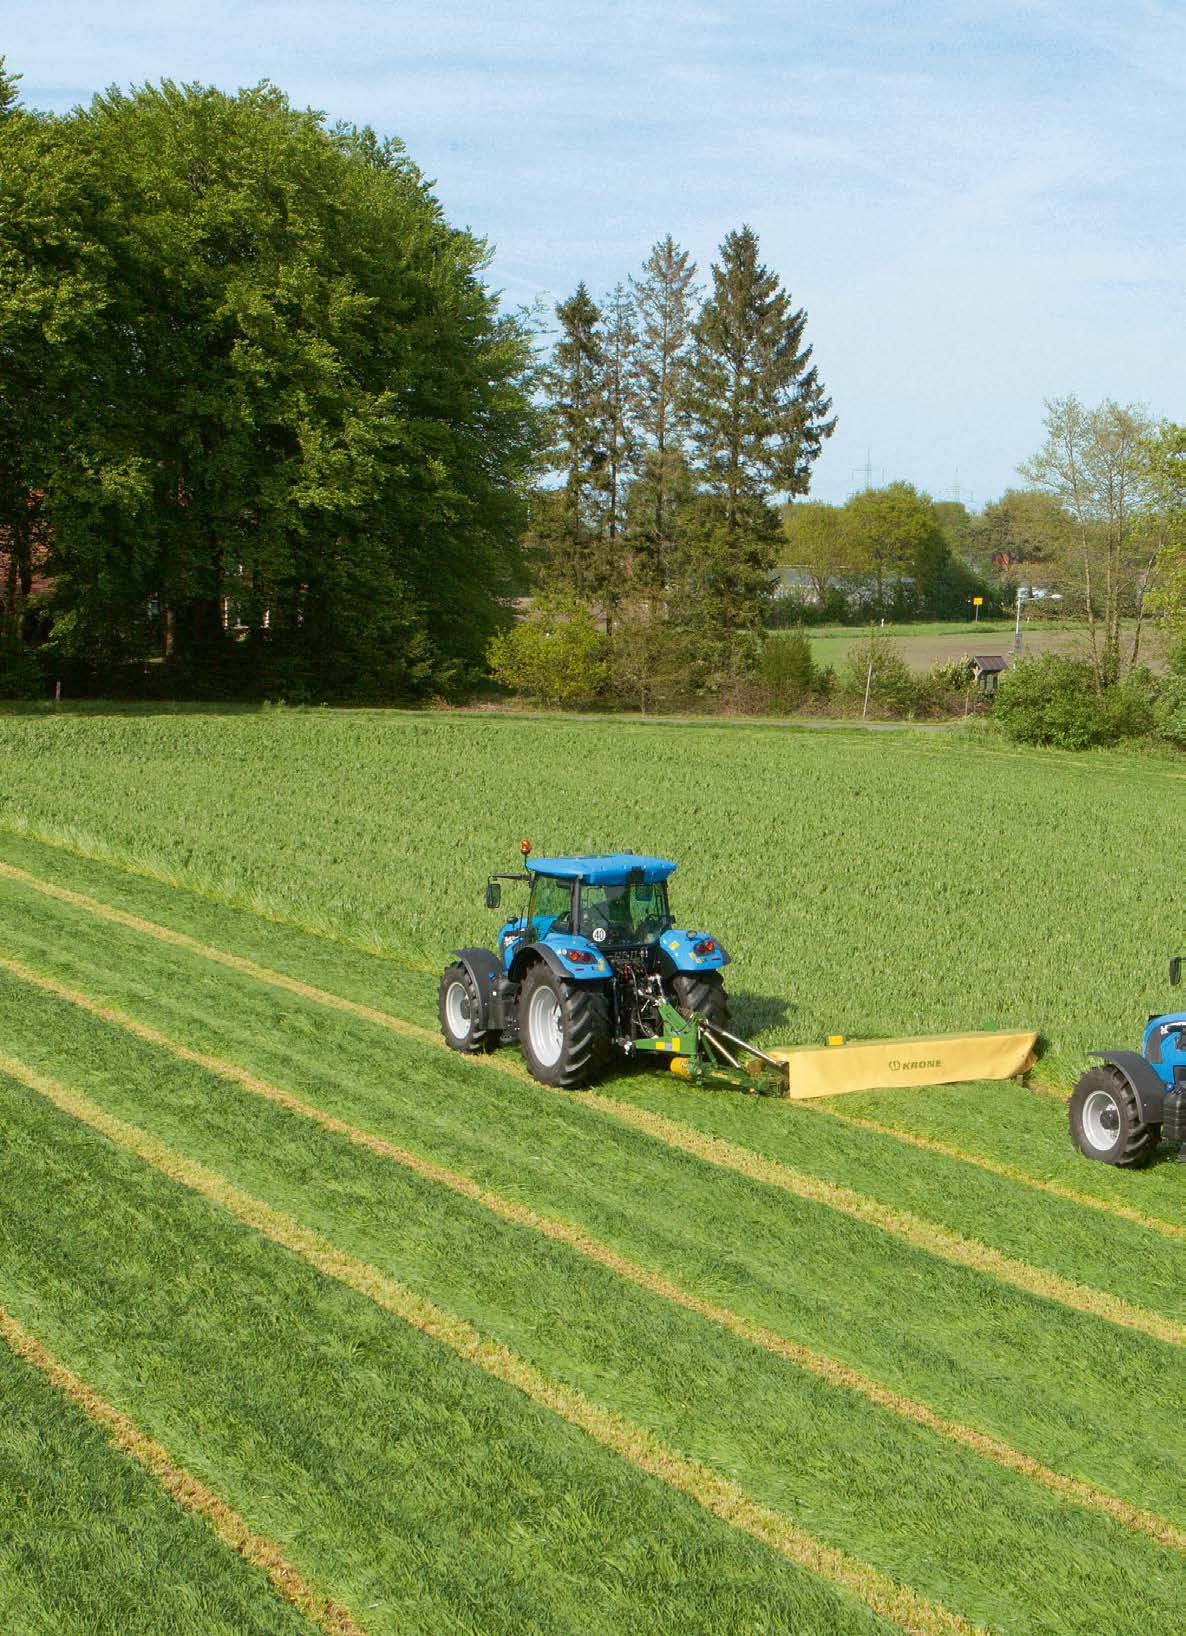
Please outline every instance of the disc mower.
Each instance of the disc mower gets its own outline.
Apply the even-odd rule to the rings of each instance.
[[[1186,1011],[1149,1016],[1139,1051],[1094,1050],[1087,1053],[1101,1063],[1083,1072],[1067,1105],[1072,1143],[1085,1157],[1122,1167],[1137,1167],[1149,1162],[1161,1141],[1177,1145],[1180,1158],[1186,1160]],[[1182,956],[1175,956],[1169,964],[1169,982],[1176,987],[1181,981]]]
[[[454,1050],[474,1055],[517,1040],[532,1076],[551,1087],[586,1085],[617,1058],[661,1064],[695,1085],[737,1089],[760,1095],[805,1098],[893,1085],[927,1085],[1016,1075],[1031,1065],[1033,1033],[974,1034],[917,1040],[848,1042],[836,1034],[823,1046],[761,1049],[730,1031],[728,1002],[722,972],[730,957],[716,935],[675,927],[667,887],[677,865],[669,859],[632,853],[532,858],[530,842],[523,841],[521,872],[491,874],[486,887],[487,907],[500,907],[503,881],[528,887],[526,910],[501,924],[495,948],[459,948],[440,979],[439,1014],[444,1041]]]

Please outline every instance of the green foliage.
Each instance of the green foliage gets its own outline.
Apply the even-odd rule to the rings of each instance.
[[[548,705],[573,705],[597,699],[603,693],[608,677],[608,640],[596,626],[588,611],[573,599],[550,599],[536,606],[523,618],[493,638],[488,648],[488,660],[494,679],[507,688]]]
[[[907,717],[915,714],[922,702],[919,677],[908,666],[892,636],[881,628],[871,628],[866,636],[851,647],[838,673],[837,690],[841,697],[863,709],[867,695],[871,713]]]
[[[801,627],[766,639],[758,671],[759,681],[768,694],[771,708],[781,712],[794,710],[818,687],[819,679],[813,659],[810,639]]]
[[[661,613],[649,607],[636,607],[623,614],[615,623],[609,646],[608,689],[614,698],[642,712],[686,707],[690,702],[696,678],[689,660],[689,641],[687,635]]]
[[[905,618],[930,607],[930,599],[950,561],[950,553],[930,500],[907,482],[894,482],[883,488],[862,491],[852,497],[844,507],[855,542],[856,557],[872,575],[875,593],[874,609],[892,611],[895,617]]]
[[[1013,741],[1036,745],[1051,745],[1068,749],[1083,749],[1109,742],[1116,737],[1116,725],[1095,689],[1091,664],[1063,655],[1050,653],[1021,659],[1000,680],[993,715]]]
[[[70,613],[74,652],[95,664],[165,655],[182,667],[305,678],[323,696],[409,696],[478,674],[516,554],[534,433],[527,335],[499,314],[481,279],[489,254],[479,241],[448,226],[424,179],[398,145],[299,111],[267,84],[236,95],[168,82],[126,94],[113,90],[61,122],[9,117],[0,128],[0,263],[15,273],[0,283],[0,353],[22,356],[22,412],[9,441],[23,453],[15,488],[45,492],[58,614]],[[256,637],[245,655],[221,628],[224,597]],[[0,387],[0,467],[8,392]]]
[[[45,697],[45,685],[40,666],[35,653],[15,636],[7,636],[0,630],[0,699],[17,700],[29,700]]]
[[[1186,674],[1180,671],[1162,680],[1153,709],[1153,727],[1157,736],[1181,749],[1186,749]]]

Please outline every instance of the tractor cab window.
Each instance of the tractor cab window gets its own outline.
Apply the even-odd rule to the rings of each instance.
[[[582,886],[580,901],[580,933],[597,943],[609,947],[636,947],[655,942],[670,923],[665,883],[630,883]]]
[[[551,932],[572,932],[572,904],[573,882],[544,875],[534,875],[528,913],[529,917],[528,940],[533,941],[541,939]]]

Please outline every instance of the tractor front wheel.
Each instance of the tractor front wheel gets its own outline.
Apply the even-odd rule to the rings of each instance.
[[[588,1083],[603,1066],[611,1044],[611,1009],[609,992],[600,984],[563,980],[542,959],[531,967],[521,985],[518,1004],[519,1032],[523,1053],[533,1077],[545,1085],[570,1088]]]
[[[482,1011],[480,999],[473,977],[463,963],[457,962],[446,968],[439,986],[438,1008],[442,1032],[448,1047],[466,1054],[475,1054],[492,1051],[497,1047],[500,1037],[498,1031],[481,1028],[480,1023]]]
[[[669,979],[667,986],[674,1006],[687,1018],[696,1012],[710,1023],[725,1028],[729,1019],[727,998],[722,977],[718,971],[701,972],[679,972]]]
[[[1161,1125],[1143,1122],[1135,1093],[1123,1075],[1111,1067],[1101,1065],[1082,1074],[1071,1096],[1068,1111],[1071,1140],[1080,1153],[1089,1158],[1121,1167],[1136,1167],[1146,1164],[1154,1154],[1160,1138]]]

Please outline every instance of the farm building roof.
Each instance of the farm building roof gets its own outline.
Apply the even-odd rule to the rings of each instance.
[[[622,883],[630,870],[642,869],[644,880],[651,882],[665,881],[674,871],[677,866],[673,861],[657,857],[632,853],[526,858],[527,871],[565,879],[580,880],[588,884],[604,885]]]
[[[1001,672],[1008,668],[1009,661],[1007,657],[1002,655],[973,655],[968,662],[981,673],[992,673]]]

